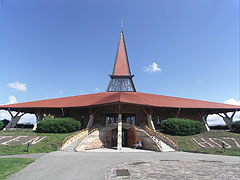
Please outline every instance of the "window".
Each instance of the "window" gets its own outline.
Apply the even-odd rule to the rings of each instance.
[[[157,119],[157,125],[160,125],[160,116],[158,114]]]

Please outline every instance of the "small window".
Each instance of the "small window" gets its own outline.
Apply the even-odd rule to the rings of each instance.
[[[157,125],[160,125],[160,116],[158,114],[157,119]]]

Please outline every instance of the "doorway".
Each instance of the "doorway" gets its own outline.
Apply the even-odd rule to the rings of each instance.
[[[133,146],[135,142],[135,135],[134,128],[131,128],[127,129],[123,128],[122,131],[122,146],[125,147],[133,147]],[[117,127],[116,129],[112,129],[111,135],[112,133],[111,141],[111,145],[112,147],[116,147],[117,145],[117,138],[118,132]]]

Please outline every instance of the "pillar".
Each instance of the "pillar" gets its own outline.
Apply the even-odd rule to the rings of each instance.
[[[148,127],[155,131],[156,131],[155,128],[152,118],[152,115],[151,114],[147,114]]]
[[[208,127],[207,120],[207,115],[205,116],[203,116],[203,120],[205,127],[207,131],[210,131],[210,128]]]
[[[90,117],[86,128],[90,128],[89,129],[93,126],[94,116],[93,114],[90,114]]]
[[[17,112],[17,113],[14,117],[10,110],[7,111],[9,112],[11,116],[11,120],[6,126],[3,130],[6,130],[10,128],[15,128],[20,119],[25,113],[24,113],[20,115],[19,116],[20,112]]]
[[[219,113],[218,115],[223,118],[223,120],[230,130],[232,130],[232,128],[233,118],[236,112],[235,110],[232,115],[229,117],[227,113],[224,113],[223,112],[224,116]]]
[[[35,114],[36,118],[36,122],[33,127],[32,130],[35,131],[36,131],[37,127],[37,123],[43,119],[43,113],[37,112],[39,113]]]
[[[228,117],[223,117],[223,120],[228,128],[231,130],[232,129],[231,125],[232,127],[232,119],[231,119]]]
[[[121,150],[122,148],[122,115],[120,114],[118,114],[118,130],[117,145],[117,150]]]

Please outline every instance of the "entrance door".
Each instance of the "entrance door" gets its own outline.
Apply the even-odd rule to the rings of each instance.
[[[111,145],[113,147],[117,146],[117,136],[118,130],[117,129],[113,129],[112,132]]]
[[[127,131],[127,143],[129,147],[133,147],[135,143],[135,129],[133,128],[129,128]]]
[[[127,129],[122,129],[122,146],[124,147],[128,146],[128,134],[127,136],[128,132]],[[118,131],[117,129],[113,129],[112,131],[112,135],[111,146],[113,147],[117,146],[117,141],[118,137],[117,134],[118,136]]]
[[[128,133],[127,129],[122,129],[122,146],[124,147],[128,146],[127,140],[128,134]]]

